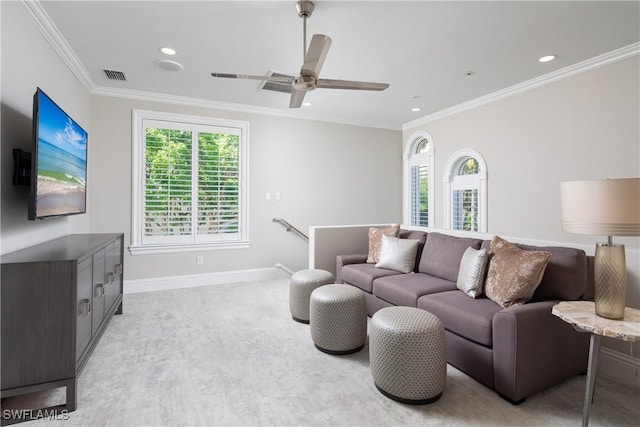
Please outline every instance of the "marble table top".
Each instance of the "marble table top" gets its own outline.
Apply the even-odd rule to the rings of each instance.
[[[623,320],[613,320],[598,316],[595,313],[594,303],[590,301],[565,301],[553,306],[552,313],[573,326],[587,332],[626,341],[640,341],[640,310],[627,307],[625,313]]]

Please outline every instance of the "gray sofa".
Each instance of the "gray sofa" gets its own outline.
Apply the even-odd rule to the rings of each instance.
[[[519,404],[528,397],[573,376],[586,372],[588,360],[589,335],[577,332],[569,325],[551,314],[552,306],[561,300],[592,299],[592,276],[590,272],[591,262],[582,250],[563,247],[538,247],[517,245],[524,250],[545,250],[552,254],[541,282],[530,301],[522,305],[503,308],[483,295],[474,299],[457,289],[456,282],[462,256],[467,247],[490,249],[490,240],[456,237],[439,233],[401,230],[399,237],[420,240],[414,272],[405,274],[392,270],[382,269],[366,263],[367,254],[338,255],[337,259],[336,282],[353,285],[365,291],[368,316],[382,308],[395,305],[416,307],[427,310],[441,319],[446,330],[447,362],[494,390],[511,403]]]

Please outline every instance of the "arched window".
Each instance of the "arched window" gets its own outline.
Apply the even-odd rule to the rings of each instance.
[[[465,149],[454,153],[448,161],[444,177],[445,191],[445,227],[449,229],[482,232],[486,232],[487,227],[486,198],[486,184],[487,176],[486,163],[480,154],[474,150]]]
[[[404,222],[412,225],[419,226],[432,227],[434,222],[433,207],[433,172],[434,168],[433,164],[434,150],[433,141],[429,134],[423,131],[420,131],[411,136],[405,150],[405,177],[404,181],[405,193],[405,209]]]

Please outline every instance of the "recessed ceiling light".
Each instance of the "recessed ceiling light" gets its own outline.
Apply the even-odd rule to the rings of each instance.
[[[180,71],[184,69],[183,65],[177,62],[168,60],[161,60],[157,62],[157,65],[161,68],[168,71]]]
[[[411,111],[414,112],[418,112],[422,110],[422,108],[420,107],[415,107],[411,108]]]
[[[174,55],[177,53],[176,50],[173,49],[168,47],[163,47],[159,50],[163,53],[167,55]]]
[[[552,60],[556,59],[557,55],[553,54],[549,54],[539,58],[539,62],[543,63],[552,61]]]
[[[310,102],[303,102],[303,104],[302,105],[306,107],[312,106],[312,103]]]

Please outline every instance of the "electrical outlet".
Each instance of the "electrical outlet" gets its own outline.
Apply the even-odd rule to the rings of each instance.
[[[202,265],[203,263],[203,256],[197,256],[196,258],[196,262],[198,265]]]

